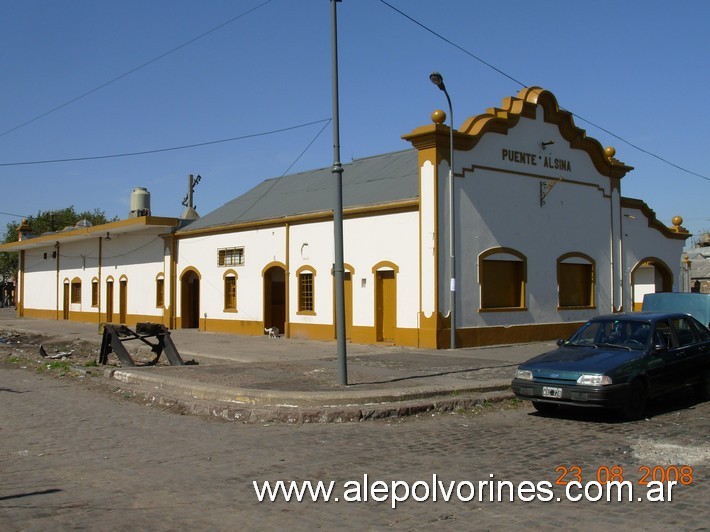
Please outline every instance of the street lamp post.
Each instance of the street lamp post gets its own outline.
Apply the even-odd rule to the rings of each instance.
[[[454,180],[453,176],[454,160],[453,127],[453,110],[451,100],[444,83],[441,73],[435,72],[430,75],[431,82],[444,92],[447,100],[449,109],[450,131],[450,163],[448,184],[449,188],[449,240],[450,262],[449,266],[450,280],[450,349],[456,349],[456,292],[455,269],[455,227],[454,204]]]
[[[343,169],[340,158],[339,119],[338,78],[337,27],[337,3],[341,0],[331,0],[332,94],[333,120],[333,145],[334,149],[332,173],[334,174],[336,183],[334,215],[334,265],[333,269],[335,288],[335,321],[338,367],[339,381],[340,385],[347,385],[346,339],[344,289],[343,212],[342,189],[342,179]]]

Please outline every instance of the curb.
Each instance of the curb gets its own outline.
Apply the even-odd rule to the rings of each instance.
[[[325,392],[278,392],[267,390],[239,389],[156,375],[138,375],[136,371],[111,368],[104,371],[104,376],[128,384],[153,385],[156,389],[148,391],[131,388],[124,391],[145,404],[159,407],[182,414],[205,416],[231,422],[254,423],[285,423],[290,424],[355,422],[406,417],[431,412],[448,412],[470,408],[489,402],[500,402],[514,397],[509,382],[482,383],[466,389],[418,388],[411,391],[400,390],[388,393],[376,390],[362,391],[356,396],[345,391]]]
[[[201,382],[164,375],[151,375],[149,371],[111,368],[104,371],[105,376],[129,384],[149,384],[167,392],[176,392],[189,395],[196,399],[234,403],[240,405],[279,407],[298,406],[345,406],[355,404],[364,405],[376,403],[397,402],[435,397],[499,391],[509,388],[511,381],[478,381],[464,387],[426,386],[403,388],[388,391],[376,390],[352,390],[344,389],[329,391],[291,391],[238,388]]]

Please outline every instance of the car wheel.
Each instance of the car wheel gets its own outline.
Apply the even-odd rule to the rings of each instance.
[[[557,409],[558,405],[552,403],[548,403],[536,401],[532,401],[532,404],[535,410],[543,414],[549,414],[555,412]]]
[[[710,400],[710,366],[705,371],[704,375],[700,382],[696,386],[696,392],[699,400],[704,401]]]
[[[647,396],[645,386],[641,381],[637,379],[631,383],[626,400],[621,409],[621,413],[624,419],[631,421],[641,419],[644,415],[646,408]]]

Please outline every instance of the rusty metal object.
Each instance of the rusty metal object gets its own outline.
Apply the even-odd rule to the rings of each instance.
[[[150,346],[155,357],[152,361],[139,365],[151,366],[157,364],[163,351],[171,365],[177,365],[198,364],[194,360],[186,362],[182,360],[170,336],[169,330],[163,324],[144,322],[137,324],[135,331],[124,325],[104,324],[103,334],[99,360],[99,364],[108,364],[108,355],[112,352],[116,354],[122,366],[127,367],[138,366],[125,347],[124,342],[138,340]],[[155,338],[157,343],[149,342],[148,338]]]

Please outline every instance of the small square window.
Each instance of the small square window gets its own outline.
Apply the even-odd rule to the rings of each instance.
[[[244,247],[239,247],[237,248],[224,248],[218,250],[218,266],[239,266],[244,265]]]

